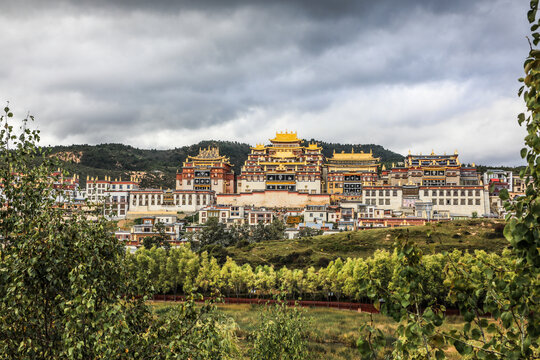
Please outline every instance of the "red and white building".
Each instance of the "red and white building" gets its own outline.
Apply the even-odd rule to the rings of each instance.
[[[189,156],[183,164],[181,172],[178,172],[176,176],[176,190],[183,190],[213,191],[217,194],[227,194],[234,193],[235,189],[235,179],[231,164],[228,158],[219,154],[219,148],[215,147],[210,147],[206,149],[200,149],[198,156]]]

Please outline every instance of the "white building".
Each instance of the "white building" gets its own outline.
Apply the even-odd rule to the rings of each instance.
[[[129,217],[140,217],[146,215],[173,215],[181,212],[188,213],[193,213],[207,206],[215,203],[215,196],[213,191],[185,190],[170,190],[148,189],[131,190],[129,202]]]

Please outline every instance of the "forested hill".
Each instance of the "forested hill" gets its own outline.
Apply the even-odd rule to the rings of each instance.
[[[234,167],[234,171],[238,174],[250,151],[250,145],[244,143],[225,141],[216,141],[210,140],[200,142],[196,144],[168,150],[140,149],[128,145],[118,144],[56,146],[50,148],[51,153],[56,155],[63,163],[67,170],[80,176],[83,186],[87,175],[101,177],[108,175],[114,178],[121,176],[127,180],[130,171],[143,171],[149,174],[141,185],[146,186],[174,188],[175,173],[189,155],[193,156],[198,154],[200,148],[205,148],[209,146],[219,146],[221,154],[229,157]],[[387,164],[403,160],[403,156],[386,149],[379,145],[359,145],[328,143],[311,139],[310,142],[316,142],[323,147],[324,156],[331,157],[334,150],[338,152],[345,151],[349,153],[353,147],[355,152],[368,152],[372,150],[375,157],[380,157],[382,162]]]

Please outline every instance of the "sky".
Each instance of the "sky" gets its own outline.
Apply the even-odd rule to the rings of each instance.
[[[250,0],[214,0],[206,1],[142,0],[16,1],[0,0],[0,101],[8,102],[18,118],[30,113],[36,117],[35,126],[40,129],[43,145],[122,143],[141,148],[171,149],[209,139],[238,141],[250,144],[265,143],[278,131],[296,131],[301,138],[343,143],[378,144],[398,153],[460,153],[461,162],[494,165],[522,165],[519,154],[526,131],[518,126],[516,116],[525,107],[517,95],[523,62],[528,52],[527,1],[505,0],[357,0]]]

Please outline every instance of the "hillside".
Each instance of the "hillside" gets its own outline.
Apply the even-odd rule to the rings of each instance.
[[[154,150],[140,149],[127,145],[117,144],[55,146],[50,148],[51,153],[61,161],[65,169],[80,176],[83,186],[87,175],[101,177],[108,175],[114,178],[118,177],[129,178],[129,173],[133,171],[145,171],[147,175],[142,184],[143,187],[161,187],[174,188],[175,173],[189,155],[197,155],[200,148],[217,145],[220,149],[220,153],[229,157],[234,167],[234,171],[238,174],[250,151],[250,145],[237,142],[207,140],[193,145],[167,150]],[[388,164],[392,162],[401,161],[403,156],[386,149],[379,145],[358,145],[331,143],[326,143],[313,139],[309,141],[317,142],[322,146],[324,155],[330,157],[333,152],[350,151],[354,147],[355,152],[368,152],[371,148],[375,157],[380,157],[381,161]]]
[[[378,249],[385,249],[391,251],[396,237],[400,234],[407,234],[427,253],[457,250],[465,251],[484,250],[490,252],[500,252],[509,245],[503,234],[504,223],[500,221],[489,221],[478,219],[447,222],[431,225],[389,229],[373,229],[354,232],[345,232],[337,234],[294,240],[271,241],[253,244],[241,248],[233,247],[226,248],[221,256],[230,256],[238,263],[248,263],[254,266],[268,264],[272,264],[277,267],[286,266],[290,268],[303,268],[311,266],[326,266],[328,262],[339,257],[344,259],[348,257],[367,257],[371,255]]]

